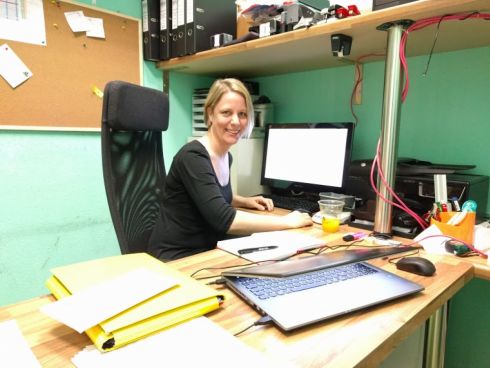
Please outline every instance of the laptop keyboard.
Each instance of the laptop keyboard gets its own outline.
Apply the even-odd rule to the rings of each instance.
[[[361,263],[355,263],[317,271],[284,278],[239,278],[238,282],[244,286],[260,299],[267,299],[281,295],[287,294],[317,287],[329,284],[340,282],[378,272],[375,270]]]

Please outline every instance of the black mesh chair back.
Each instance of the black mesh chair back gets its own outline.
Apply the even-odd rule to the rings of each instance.
[[[162,132],[168,129],[169,104],[168,98],[163,92],[121,81],[110,81],[105,87],[103,100],[102,127],[101,135],[103,175],[110,212],[122,254],[146,251],[149,238],[158,216],[160,202],[166,173],[164,163],[162,147]]]

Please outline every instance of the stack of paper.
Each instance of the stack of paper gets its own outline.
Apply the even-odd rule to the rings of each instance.
[[[21,332],[17,323],[15,320],[10,320],[0,323],[0,366],[5,367],[39,368],[42,366],[37,360]]]
[[[92,346],[87,347],[72,359],[73,364],[79,368],[108,367],[138,367],[144,362],[144,367],[170,367],[175,368],[232,366],[236,368],[264,367],[273,368],[280,368],[291,367],[289,363],[272,361],[263,354],[249,347],[216,324],[204,317],[200,317],[173,327],[112,352],[102,353]],[[224,359],[233,359],[229,364],[223,363]]]
[[[102,351],[112,350],[158,331],[219,308],[223,298],[218,292],[185,275],[145,253],[138,253],[100,259],[52,269],[52,275],[45,284],[59,301],[44,306],[41,310],[46,314],[80,332],[85,331],[98,349]]]
[[[270,260],[277,260],[285,258],[301,252],[321,247],[325,245],[325,241],[312,236],[301,233],[289,231],[273,231],[269,232],[254,233],[250,236],[220,241],[216,244],[218,248],[251,261],[256,262]],[[248,249],[251,253],[242,253]]]

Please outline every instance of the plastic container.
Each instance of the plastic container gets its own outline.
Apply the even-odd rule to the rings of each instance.
[[[326,199],[322,199],[318,201],[320,211],[324,217],[329,217],[338,218],[338,217],[342,212],[343,208],[345,204],[344,202],[339,200]]]
[[[345,203],[344,208],[347,210],[353,210],[355,206],[355,197],[350,195],[340,194],[332,192],[320,192],[319,194],[320,200],[339,200],[344,202]]]

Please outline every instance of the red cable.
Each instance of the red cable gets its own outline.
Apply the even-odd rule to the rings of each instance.
[[[380,159],[380,153],[379,151],[380,141],[378,141],[376,155],[373,161],[371,168],[371,173],[370,177],[371,185],[376,194],[384,201],[399,208],[407,213],[411,216],[418,222],[422,229],[424,229],[428,226],[426,222],[406,205],[396,194],[388,184],[384,175],[379,161]],[[379,176],[390,193],[399,203],[399,204],[390,200],[385,197],[378,191],[375,183],[374,182],[374,169],[377,165]]]
[[[404,71],[405,77],[405,83],[402,94],[401,98],[402,102],[404,102],[408,93],[409,84],[408,67],[406,60],[406,56],[405,52],[408,35],[411,32],[419,30],[424,28],[433,24],[440,23],[443,21],[454,20],[464,20],[472,18],[490,20],[490,13],[482,13],[474,12],[472,13],[462,13],[439,16],[431,17],[419,20],[414,23],[405,30],[401,38],[400,47],[400,58],[402,66]]]

